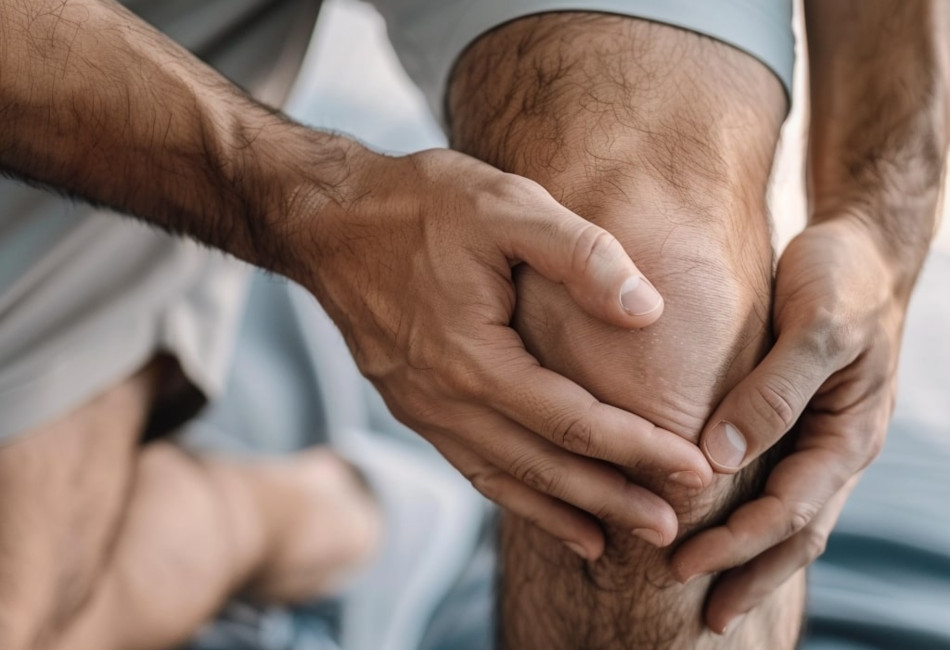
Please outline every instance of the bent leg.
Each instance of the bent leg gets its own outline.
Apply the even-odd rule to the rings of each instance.
[[[640,332],[621,331],[588,318],[573,304],[564,290],[525,268],[518,277],[519,302],[516,327],[541,363],[578,381],[604,402],[629,409],[694,442],[717,401],[759,360],[770,343],[769,318],[772,260],[764,193],[786,102],[779,83],[763,65],[735,49],[693,33],[625,17],[568,13],[526,18],[497,29],[476,42],[457,65],[450,97],[453,145],[502,168],[537,180],[568,208],[614,233],[666,299],[666,311],[656,325]],[[710,577],[681,586],[672,579],[668,549],[655,550],[629,531],[608,528],[608,550],[600,561],[584,563],[528,522],[506,514],[503,527],[502,628],[506,646],[520,650],[570,648],[790,648],[801,616],[803,575],[799,574],[725,639],[716,638],[702,626],[702,607]],[[762,463],[737,477],[721,477],[700,496],[665,484],[649,486],[672,500],[686,532],[709,525],[755,492],[767,466]]]
[[[136,480],[127,516],[108,564],[100,576],[88,607],[77,617],[54,647],[58,650],[158,650],[182,644],[236,592],[270,603],[294,602],[330,593],[350,571],[369,555],[378,532],[374,505],[358,476],[342,460],[325,450],[307,451],[290,460],[251,462],[193,458],[171,444],[159,443],[148,448],[138,461]]]
[[[344,462],[324,450],[305,452],[289,460],[244,462],[192,457],[169,443],[138,444],[157,374],[148,369],[58,422],[0,450],[0,482],[5,489],[0,504],[0,620],[0,648],[14,650],[122,650],[172,647],[190,637],[237,589],[273,602],[309,598],[336,585],[341,568],[353,567],[369,555],[377,534],[376,508],[359,478]]]

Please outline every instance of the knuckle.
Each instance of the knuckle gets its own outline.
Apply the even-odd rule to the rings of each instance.
[[[839,360],[846,355],[851,348],[853,339],[852,330],[845,316],[838,311],[820,307],[807,314],[804,318],[806,325],[801,335],[801,344],[815,359],[834,360]]]
[[[802,502],[797,502],[787,506],[787,524],[786,537],[790,537],[797,534],[806,528],[817,513],[817,509],[808,503]]]
[[[483,181],[475,200],[490,203],[492,209],[497,209],[498,203],[514,207],[528,207],[535,204],[540,200],[550,199],[550,196],[544,188],[535,181],[510,173],[493,173]]]
[[[826,331],[826,346],[825,353],[829,358],[840,359],[848,354],[852,346],[853,339],[851,329],[847,324],[838,319],[829,325]]]
[[[571,267],[575,272],[584,273],[599,258],[608,258],[617,251],[619,244],[615,238],[606,231],[593,224],[588,223],[580,229],[574,241],[571,256]]]
[[[540,197],[547,198],[551,198],[549,194],[542,185],[531,179],[516,174],[504,173],[498,177],[500,189],[507,195],[511,196],[514,200],[536,199]]]
[[[470,367],[458,365],[454,370],[444,377],[443,382],[445,390],[449,395],[473,401],[480,401],[486,395],[486,390],[485,385],[479,373]]]
[[[617,517],[615,512],[604,502],[600,502],[589,510],[589,514],[593,516],[593,517],[609,526],[620,526],[620,519]]]
[[[785,379],[776,376],[771,378],[768,382],[755,387],[755,408],[758,415],[763,419],[771,424],[782,427],[784,433],[791,429],[797,417],[797,410],[794,403],[800,403],[801,399],[797,390],[792,383]]]
[[[561,447],[586,456],[590,456],[594,446],[594,429],[586,415],[581,415],[562,420],[557,426],[555,439]]]
[[[473,487],[486,498],[494,502],[498,502],[502,497],[504,493],[504,478],[500,471],[490,468],[485,469],[481,469],[469,475],[468,478]]]
[[[497,354],[486,353],[487,346],[476,346],[466,351],[462,358],[466,369],[465,375],[462,379],[460,388],[469,399],[481,403],[491,401],[496,397],[504,384],[504,378],[513,372],[514,364],[511,359]]]
[[[633,499],[624,503],[624,500],[616,500],[608,497],[598,499],[584,509],[596,519],[610,526],[618,527],[623,526],[625,521],[630,521],[631,511],[627,508]],[[613,493],[616,494],[623,494],[622,488]]]
[[[849,449],[849,453],[852,458],[860,458],[862,463],[855,469],[858,471],[862,470],[869,466],[880,454],[884,446],[886,434],[886,429],[879,432],[875,432],[869,436],[861,435],[861,432],[854,432],[849,437],[851,444]]]
[[[827,545],[827,536],[819,531],[811,530],[805,530],[801,532],[804,536],[802,542],[802,550],[806,564],[812,563],[825,552]]]
[[[554,495],[559,494],[562,481],[561,475],[556,466],[546,459],[531,456],[517,459],[512,463],[509,472],[515,479],[533,489],[546,494]]]
[[[869,426],[865,423],[859,422],[841,423],[834,433],[836,434],[835,449],[842,460],[840,469],[857,472],[867,467],[882,452],[886,434],[886,422],[881,427]]]

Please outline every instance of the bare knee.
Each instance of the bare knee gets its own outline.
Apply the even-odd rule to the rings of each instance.
[[[771,341],[768,323],[772,258],[765,205],[765,189],[785,104],[779,84],[764,67],[735,49],[682,30],[619,17],[561,13],[515,21],[479,39],[458,62],[450,97],[454,145],[500,167],[536,179],[569,208],[613,232],[667,301],[664,316],[647,330],[627,333],[594,321],[578,310],[564,290],[526,269],[518,279],[519,301],[515,326],[542,364],[581,383],[603,402],[629,409],[693,441],[719,399],[757,362]],[[626,530],[610,531],[607,555],[598,563],[582,564],[526,522],[508,516],[502,534],[506,568],[503,587],[506,638],[516,647],[627,647],[639,643],[667,647],[697,647],[704,634],[699,614],[707,585],[698,582],[685,589],[673,584],[665,553],[639,542]],[[744,497],[731,476],[706,492],[712,499],[682,498],[682,523],[697,523]]]

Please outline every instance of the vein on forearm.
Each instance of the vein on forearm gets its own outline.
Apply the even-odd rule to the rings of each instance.
[[[119,5],[101,0],[3,0],[0,4],[0,117],[0,169],[6,174],[141,217],[170,231],[185,234],[255,262],[272,266],[286,255],[274,230],[283,226],[295,186],[307,180],[330,201],[346,179],[348,142],[334,136],[309,131],[260,104]]]

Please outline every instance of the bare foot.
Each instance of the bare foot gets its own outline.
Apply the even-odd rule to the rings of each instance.
[[[266,461],[256,464],[255,472],[262,488],[259,493],[266,496],[261,503],[263,519],[271,523],[261,565],[247,586],[247,593],[253,598],[282,603],[300,602],[331,594],[339,589],[347,579],[370,560],[376,551],[381,535],[382,517],[372,493],[356,469],[327,448],[314,448],[284,459]]]

